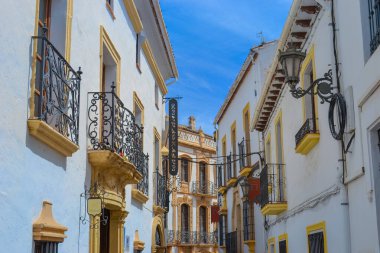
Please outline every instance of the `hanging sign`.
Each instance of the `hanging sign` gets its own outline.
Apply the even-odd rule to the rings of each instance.
[[[169,173],[174,176],[177,175],[178,171],[178,103],[176,99],[173,98],[169,100]]]

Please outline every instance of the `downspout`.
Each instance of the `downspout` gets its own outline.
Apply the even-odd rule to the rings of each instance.
[[[343,139],[340,141],[341,153],[341,158],[339,161],[341,162],[341,166],[339,166],[338,179],[338,184],[341,189],[341,203],[343,215],[343,224],[342,228],[344,237],[344,242],[342,252],[351,253],[351,239],[350,222],[349,207],[348,186],[345,182],[346,174],[347,173],[346,156],[344,152],[345,148],[344,140]],[[335,69],[335,73],[337,85],[338,93],[342,92],[341,91],[341,87],[339,75],[339,65],[337,45],[336,23],[335,16],[334,0],[331,0],[331,21],[333,41],[333,46]]]

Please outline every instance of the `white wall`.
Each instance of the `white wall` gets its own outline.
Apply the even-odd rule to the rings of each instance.
[[[122,1],[115,1],[114,5],[115,21],[111,17],[103,1],[74,1],[73,13],[71,49],[71,65],[76,71],[80,65],[83,70],[80,99],[80,126],[79,143],[80,149],[67,159],[29,135],[27,128],[29,89],[31,74],[31,59],[32,47],[31,38],[34,34],[36,1],[32,0],[7,1],[0,11],[0,19],[4,25],[2,29],[0,56],[2,60],[0,75],[0,81],[2,89],[2,100],[0,124],[1,128],[0,134],[1,152],[0,200],[3,204],[0,213],[2,228],[0,232],[1,243],[9,242],[7,248],[11,252],[32,252],[32,222],[39,214],[43,199],[52,200],[54,216],[58,222],[68,227],[67,238],[59,247],[61,252],[78,252],[84,252],[88,251],[88,225],[81,225],[79,235],[78,228],[80,201],[79,196],[90,183],[91,168],[87,160],[87,117],[87,92],[100,90],[100,63],[99,52],[100,25],[104,26],[121,57],[121,71],[120,98],[131,111],[133,107],[133,91],[136,91],[145,108],[144,141],[144,152],[150,154],[149,169],[149,200],[143,206],[131,200],[131,185],[126,188],[126,210],[130,213],[125,221],[126,233],[130,238],[129,253],[133,251],[133,239],[135,230],[139,230],[140,239],[145,243],[145,250],[149,251],[151,247],[151,236],[153,193],[153,126],[161,133],[164,125],[164,105],[158,111],[154,104],[154,87],[155,81],[144,56],[141,59],[141,75],[135,67],[135,33]],[[16,24],[14,18],[16,14],[17,18]],[[84,207],[82,202],[82,212]]]

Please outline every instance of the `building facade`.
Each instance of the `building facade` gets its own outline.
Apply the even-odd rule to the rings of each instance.
[[[0,140],[4,148],[0,153],[2,175],[0,179],[3,225],[0,232],[1,242],[7,245],[7,250],[13,252],[89,252],[93,253],[150,252],[162,252],[165,247],[163,220],[162,188],[157,185],[155,178],[156,168],[161,168],[161,137],[165,128],[165,108],[161,100],[167,92],[166,81],[178,78],[176,65],[158,1],[108,0],[100,1],[50,0],[7,1],[0,11],[0,19],[5,25],[2,32],[0,55],[2,59],[0,79],[3,95]],[[17,16],[17,21],[10,25],[10,20]]]
[[[212,222],[212,218],[215,218],[215,213],[212,217],[212,209],[217,207],[217,194],[215,157],[216,151],[216,144],[213,137],[204,133],[201,128],[197,129],[195,118],[191,115],[188,125],[179,125],[178,129],[179,171],[177,177],[172,178],[172,192],[170,198],[170,207],[167,216],[167,252],[175,252],[180,253],[193,252],[217,252],[217,222]]]
[[[327,252],[379,252],[379,186],[378,173],[380,152],[379,145],[380,141],[379,122],[380,84],[378,37],[379,25],[373,20],[378,20],[380,16],[377,1],[332,1],[294,0],[290,12],[278,44],[275,56],[265,81],[262,94],[253,117],[252,130],[261,132],[265,161],[262,165],[260,175],[261,212],[264,216],[266,252],[308,252],[312,253]],[[292,55],[290,59],[301,59],[297,65],[285,61],[287,55]]]
[[[260,148],[262,144],[257,132],[250,132],[251,118],[262,90],[263,82],[272,60],[277,41],[265,43],[251,49],[245,60],[243,65],[214,121],[217,126],[217,154],[220,158],[217,162],[221,164],[218,168],[218,189],[220,200],[219,221],[219,252],[262,252],[266,246],[262,243],[264,239],[263,221],[259,206],[255,203],[256,199],[252,196],[251,191],[245,191],[244,185],[250,184],[253,188],[256,183],[250,179],[259,171],[261,159]]]

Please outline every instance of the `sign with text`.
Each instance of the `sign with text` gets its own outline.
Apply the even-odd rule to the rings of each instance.
[[[177,175],[178,171],[178,103],[176,99],[173,98],[169,100],[169,137],[169,169],[169,173],[174,176]]]

